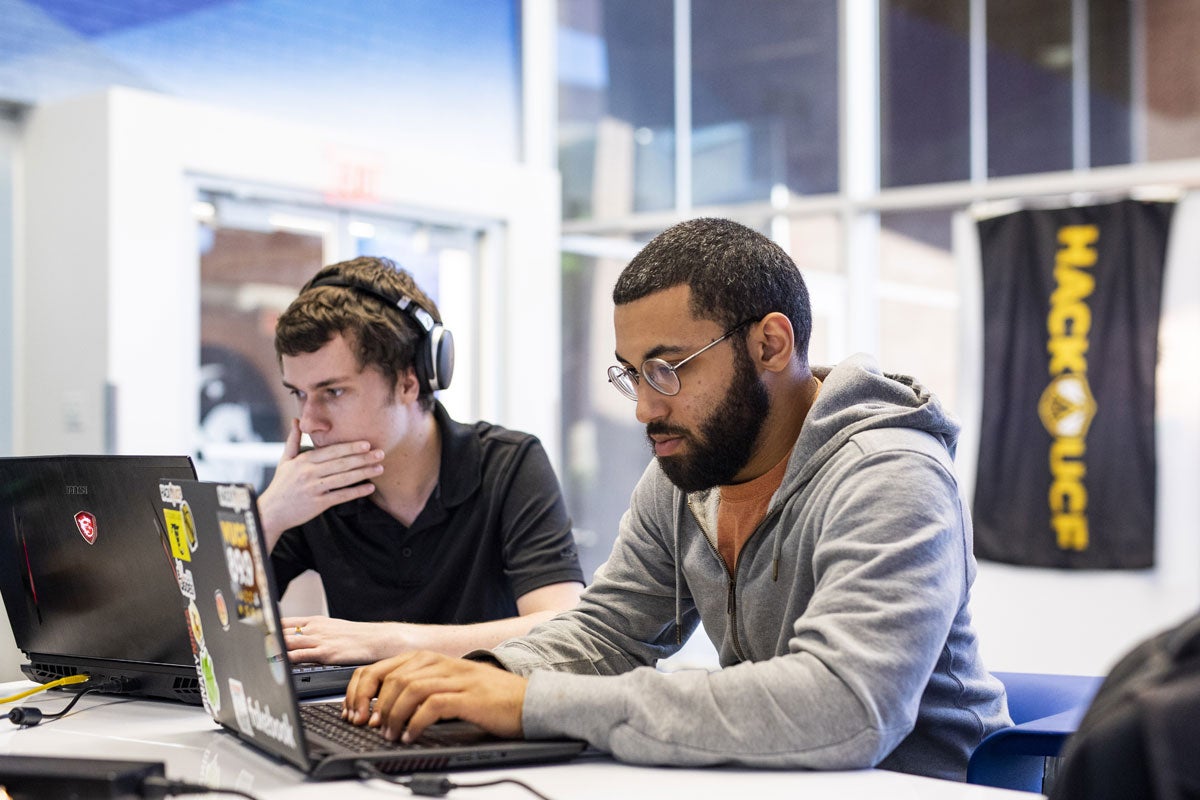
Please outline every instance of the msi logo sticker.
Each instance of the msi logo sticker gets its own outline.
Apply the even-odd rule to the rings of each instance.
[[[98,529],[96,517],[92,513],[85,511],[81,511],[75,514],[74,519],[77,529],[84,539],[89,545],[94,544],[98,535]]]

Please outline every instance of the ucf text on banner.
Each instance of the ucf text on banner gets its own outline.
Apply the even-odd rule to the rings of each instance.
[[[1029,566],[1100,569],[1140,569],[1154,565],[1156,462],[1154,431],[1157,342],[1164,263],[1173,203],[1124,202],[1055,210],[1027,210],[979,222],[984,300],[984,368],[981,436],[974,509],[976,555],[981,558]]]

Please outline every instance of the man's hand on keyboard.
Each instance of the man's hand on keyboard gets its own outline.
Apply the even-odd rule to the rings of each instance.
[[[395,623],[369,622],[358,622],[321,616],[283,617],[281,623],[290,660],[295,663],[348,664],[362,664],[375,661],[387,653],[394,652],[400,648],[392,649],[392,629],[398,627]]]
[[[343,714],[351,722],[379,727],[387,739],[409,742],[419,737],[426,727],[440,719],[465,719],[498,736],[514,738],[522,736],[521,715],[527,680],[491,665],[421,651],[402,655],[357,669],[347,689]]]

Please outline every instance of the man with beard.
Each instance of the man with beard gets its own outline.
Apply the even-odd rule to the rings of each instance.
[[[359,669],[345,699],[346,718],[379,727],[388,738],[412,739],[437,718],[462,717],[504,736],[574,736],[629,762],[678,765],[731,764],[829,769],[886,768],[962,781],[970,753],[986,735],[1010,723],[1002,686],[982,665],[967,603],[975,569],[968,512],[959,494],[952,461],[958,426],[930,393],[911,378],[883,375],[868,356],[855,356],[834,367],[810,368],[807,355],[812,316],[805,284],[787,253],[762,235],[728,220],[698,219],[676,225],[652,240],[623,271],[614,289],[617,364],[609,369],[610,381],[636,405],[655,456],[634,491],[610,558],[575,608],[490,651],[455,660],[419,652]],[[719,650],[722,670],[663,673],[654,668],[701,624]]]

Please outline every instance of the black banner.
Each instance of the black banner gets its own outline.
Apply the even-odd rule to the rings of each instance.
[[[1174,204],[1124,201],[1091,207],[1023,211],[978,222],[983,279],[984,353],[982,422],[974,510],[976,556],[986,559],[1029,566],[1099,569],[1140,569],[1154,565],[1156,473],[1155,432],[1155,385],[1158,327],[1166,246]]]

